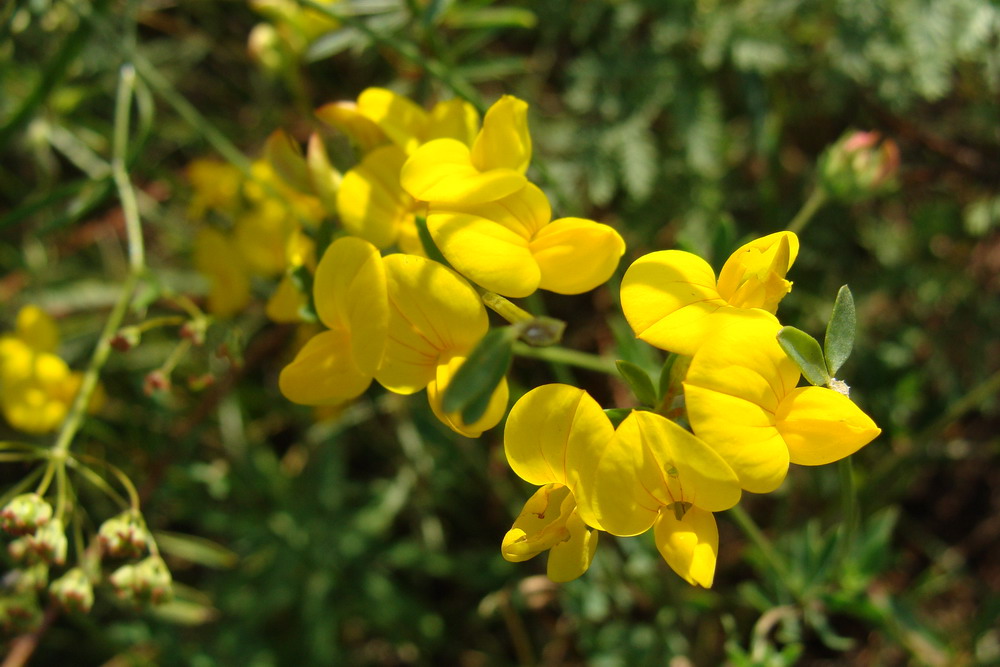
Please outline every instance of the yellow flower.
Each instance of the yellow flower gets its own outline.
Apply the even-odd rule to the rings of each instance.
[[[378,250],[366,241],[352,237],[344,237],[331,244],[317,266],[314,283],[314,298],[319,318],[328,329],[313,336],[279,375],[279,388],[290,401],[307,405],[328,405],[354,399],[367,389],[382,361],[386,346],[389,309],[385,268]]]
[[[411,155],[403,167],[400,177],[403,188],[416,199],[429,202],[476,204],[497,200],[521,189],[528,182],[524,174],[531,159],[531,142],[527,124],[527,103],[512,96],[504,96],[487,111],[481,129],[470,146],[459,139],[449,138],[436,139],[420,145]]]
[[[634,411],[618,427],[609,443],[598,455],[593,485],[582,500],[590,505],[597,520],[608,533],[623,536],[639,535],[654,526],[654,537],[658,550],[673,570],[691,584],[712,587],[718,548],[718,534],[713,512],[729,509],[739,501],[741,493],[736,474],[723,458],[701,440],[671,421],[652,412]]]
[[[798,239],[792,232],[779,232],[747,243],[730,256],[719,275],[718,283],[710,265],[695,254],[676,250],[659,251],[643,256],[631,265],[622,280],[621,299],[623,312],[637,337],[659,348],[685,355],[692,355],[721,319],[739,309],[757,308],[774,314],[780,301],[791,289],[791,283],[784,278],[798,254]]]
[[[242,257],[237,251],[234,245],[226,235],[210,227],[200,228],[195,236],[193,262],[196,269],[209,280],[209,290],[207,308],[211,313],[221,317],[231,316],[244,309],[250,301],[250,273]]]
[[[236,210],[239,205],[240,188],[243,180],[242,174],[238,168],[228,163],[212,159],[203,158],[194,160],[186,167],[186,175],[194,191],[188,209],[188,215],[195,220],[203,219],[207,211],[212,209],[229,214]]]
[[[590,290],[610,279],[626,246],[621,237],[612,227],[581,218],[563,218],[551,222],[551,208],[543,192],[535,185],[527,183],[522,189],[496,201],[474,205],[432,203],[427,216],[428,229],[436,245],[455,269],[485,289],[510,297],[525,297],[539,288],[563,294],[576,294]]]
[[[600,453],[613,437],[614,429],[598,404],[583,390],[566,385],[552,384],[536,388],[524,395],[512,408],[505,427],[504,442],[506,457],[513,471],[526,481],[541,487],[527,502],[502,542],[502,556],[510,562],[522,562],[548,549],[547,574],[554,581],[568,581],[579,577],[589,567],[596,549],[600,524],[589,511],[589,505],[579,504],[579,494],[593,482],[594,470]]]
[[[429,400],[435,413],[444,417],[443,422],[457,432],[474,437],[498,423],[506,410],[508,388],[504,379],[496,389],[486,414],[473,425],[465,424],[458,414],[445,414],[440,406],[441,398],[460,361],[467,356],[487,332],[488,320],[482,301],[472,286],[452,270],[428,259],[416,255],[394,254],[383,258],[386,270],[390,308],[387,345],[382,364],[375,377],[388,390],[402,394],[412,394],[427,387]]]
[[[288,323],[301,321],[300,310],[307,305],[308,299],[296,286],[292,277],[292,272],[305,265],[310,271],[315,272],[316,265],[315,252],[315,243],[305,234],[300,230],[296,230],[288,241],[286,249],[286,256],[287,266],[285,274],[266,304],[265,312],[268,318],[275,322],[281,322]]]
[[[838,392],[824,387],[796,387],[800,377],[799,367],[783,352],[776,339],[780,326],[775,317],[761,310],[739,312],[705,342],[694,356],[684,382],[684,390],[689,421],[695,433],[721,455],[735,471],[743,489],[757,493],[771,492],[778,487],[786,475],[790,462],[802,465],[821,465],[849,456],[876,437],[881,431],[852,401]]]
[[[22,431],[38,434],[49,432],[60,426],[79,390],[82,378],[80,373],[71,371],[66,363],[54,353],[59,342],[59,333],[55,321],[37,306],[29,305],[22,308],[17,315],[14,333],[0,336],[0,410],[9,424]],[[98,386],[88,407],[91,412],[98,410],[103,402],[103,394]]]

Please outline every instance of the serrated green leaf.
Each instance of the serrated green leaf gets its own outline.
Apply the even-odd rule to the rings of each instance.
[[[616,360],[616,366],[619,373],[629,386],[642,405],[655,406],[657,402],[657,395],[650,377],[643,369],[636,365],[624,360]]]
[[[856,331],[856,312],[852,294],[848,286],[844,284],[838,292],[825,336],[824,347],[826,362],[830,376],[834,376],[850,355],[852,350]]]
[[[825,386],[830,379],[822,349],[816,339],[803,331],[791,326],[785,326],[778,332],[777,339],[779,344],[786,353],[799,367],[804,377],[812,384],[818,386]]]
[[[492,328],[484,337],[455,374],[445,391],[442,400],[442,408],[445,413],[460,412],[463,420],[467,424],[475,421],[485,413],[490,397],[505,375],[513,358],[513,343],[516,338],[516,332],[510,327]]]

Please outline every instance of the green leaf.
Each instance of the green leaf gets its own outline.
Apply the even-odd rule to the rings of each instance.
[[[633,410],[629,408],[612,408],[603,410],[605,414],[616,428]]]
[[[442,408],[445,413],[460,412],[464,422],[468,424],[478,420],[485,412],[493,392],[505,376],[513,357],[513,343],[516,338],[516,331],[510,327],[502,327],[490,330],[468,357],[455,374],[445,390],[442,400]]]
[[[415,216],[415,222],[419,239],[428,258],[441,264],[449,268],[453,268],[441,252],[432,237],[427,226],[426,218],[422,216]]]
[[[679,356],[675,353],[668,353],[661,369],[658,381],[658,402],[663,400],[670,389],[672,377],[672,369]]]
[[[619,373],[629,386],[642,405],[655,406],[657,402],[657,395],[652,381],[648,374],[641,368],[635,364],[624,360],[616,360],[616,366]]]
[[[239,561],[238,554],[210,540],[200,537],[178,533],[162,531],[155,531],[153,535],[156,542],[161,551],[175,557],[214,569],[228,569],[234,567]]]
[[[815,338],[795,327],[785,326],[778,332],[777,339],[779,344],[786,353],[799,367],[804,377],[812,384],[818,386],[826,386],[830,378],[823,352]]]
[[[843,364],[849,357],[853,347],[856,329],[856,312],[852,294],[847,285],[843,285],[838,292],[826,332],[824,346],[827,366],[830,376],[834,376]]]

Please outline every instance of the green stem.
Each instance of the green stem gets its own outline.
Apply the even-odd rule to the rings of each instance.
[[[495,293],[488,291],[481,291],[481,297],[484,304],[513,325],[522,322],[528,322],[534,320],[536,317],[529,312],[517,306],[507,299]]]
[[[851,549],[858,523],[856,489],[851,458],[849,456],[838,461],[838,470],[840,481],[842,500],[842,531],[838,545],[836,562],[842,567],[844,561]]]
[[[729,515],[733,518],[747,537],[755,544],[776,574],[782,577],[788,572],[787,566],[770,541],[757,525],[752,518],[739,504],[728,510]]]
[[[613,360],[588,353],[557,346],[539,347],[533,347],[521,342],[515,342],[513,348],[515,354],[524,357],[544,360],[549,362],[558,363],[607,374],[617,377],[619,373]]]
[[[115,120],[111,166],[125,221],[128,244],[130,268],[133,274],[142,271],[145,264],[144,247],[141,241],[137,243],[132,239],[141,239],[141,226],[136,195],[126,170],[131,103],[135,86],[135,69],[130,63],[121,67],[115,105]]]
[[[787,227],[787,231],[799,234],[818,211],[827,202],[827,196],[822,187],[815,186],[806,201]]]

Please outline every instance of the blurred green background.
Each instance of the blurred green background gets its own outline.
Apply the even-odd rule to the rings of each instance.
[[[692,589],[667,569],[648,536],[605,540],[589,573],[565,586],[544,579],[544,558],[513,565],[500,558],[500,541],[530,490],[505,465],[500,427],[474,441],[456,437],[435,419],[420,396],[408,401],[375,388],[331,421],[281,398],[276,380],[295,336],[294,327],[267,323],[260,303],[240,318],[212,325],[208,344],[189,353],[177,367],[174,391],[147,396],[141,384],[175,349],[177,331],[155,331],[135,349],[112,357],[102,377],[109,405],[86,424],[73,448],[117,463],[137,482],[151,529],[208,539],[163,541],[179,601],[158,611],[133,611],[102,589],[89,616],[56,616],[34,647],[31,664],[350,665],[977,665],[1000,664],[1000,138],[1000,6],[987,0],[842,0],[622,1],[344,0],[327,6],[336,19],[292,3],[178,0],[10,0],[0,8],[0,322],[8,330],[20,305],[34,302],[58,317],[65,336],[61,351],[76,369],[84,365],[126,270],[121,209],[108,169],[119,67],[134,63],[139,81],[127,172],[138,190],[149,264],[157,289],[199,296],[205,288],[192,269],[186,164],[233,148],[253,158],[277,127],[303,141],[316,125],[311,110],[378,84],[427,102],[460,94],[485,106],[506,92],[529,101],[535,150],[531,176],[546,189],[558,214],[589,217],[616,226],[629,246],[618,275],[641,253],[675,246],[698,251],[718,267],[743,240],[785,228],[814,191],[820,154],[850,129],[875,130],[898,146],[901,158],[894,189],[824,204],[800,233],[802,248],[781,319],[819,337],[840,284],[850,284],[858,307],[860,338],[842,374],[884,433],[854,457],[861,518],[857,539],[841,568],[831,558],[841,514],[836,466],[793,470],[779,492],[743,503],[790,566],[776,573],[732,520],[721,514],[719,570],[712,590]],[[658,367],[658,352],[635,342],[617,307],[617,279],[589,295],[544,298],[547,312],[568,321],[566,346]],[[583,370],[572,376],[606,406],[631,404],[625,383]],[[511,376],[515,395],[557,376],[542,362],[517,358]],[[105,500],[80,492],[96,525],[112,510]],[[222,340],[243,354],[243,366],[228,365],[212,353]],[[2,464],[0,482],[8,487],[26,474],[22,464]],[[194,392],[183,377],[214,372],[216,384]],[[24,438],[0,424],[0,439]]]

